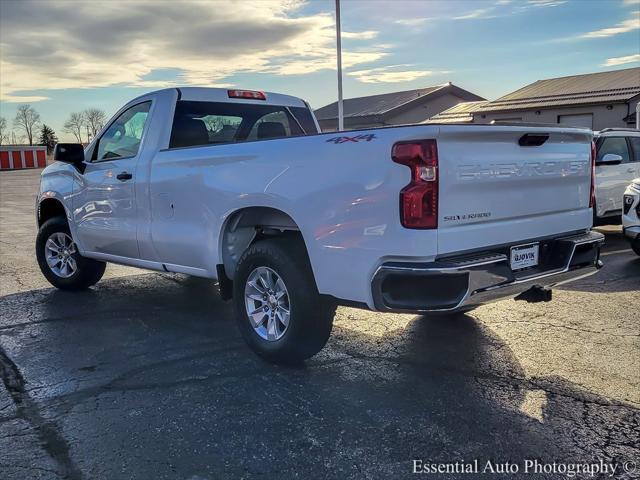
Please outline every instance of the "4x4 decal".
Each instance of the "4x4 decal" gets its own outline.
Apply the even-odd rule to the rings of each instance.
[[[331,142],[337,144],[349,142],[353,142],[356,143],[360,141],[364,141],[368,142],[378,137],[373,134],[361,134],[352,137],[346,136],[342,136],[330,138],[325,142]]]

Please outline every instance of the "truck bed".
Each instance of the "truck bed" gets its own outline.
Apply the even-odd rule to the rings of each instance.
[[[176,206],[199,210],[198,217],[205,221],[195,229],[190,216],[170,222],[158,222],[151,227],[156,239],[166,239],[166,247],[180,243],[194,265],[208,263],[198,245],[207,244],[217,253],[221,247],[209,232],[220,230],[226,218],[237,209],[259,206],[276,209],[290,216],[304,236],[318,286],[322,293],[372,304],[369,282],[377,267],[383,262],[397,260],[432,261],[441,256],[481,250],[491,246],[528,241],[532,239],[589,230],[593,216],[589,205],[591,174],[590,159],[591,131],[576,128],[491,125],[411,125],[183,149],[171,149],[158,152],[153,160],[152,181],[152,202],[158,203],[165,192],[162,181],[190,172],[189,180],[176,199]],[[438,227],[428,230],[404,228],[400,219],[399,193],[411,180],[411,169],[392,161],[391,153],[394,143],[435,138],[439,156]],[[526,134],[548,136],[541,145],[521,146],[518,142]],[[220,217],[211,214],[212,205],[226,214]],[[335,269],[344,264],[351,266],[337,274]],[[178,232],[187,230],[190,234],[181,239]],[[202,198],[209,198],[210,205],[202,205]]]

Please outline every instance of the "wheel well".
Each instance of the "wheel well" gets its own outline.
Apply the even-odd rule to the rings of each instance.
[[[298,236],[302,238],[299,227],[289,215],[277,209],[266,207],[250,207],[238,211],[231,215],[225,224],[221,240],[223,266],[228,279],[233,280],[238,261],[245,250],[256,241],[266,238],[281,236]]]
[[[38,209],[38,226],[40,226],[45,222],[50,219],[58,216],[62,216],[66,221],[66,212],[62,203],[55,199],[48,198],[44,200],[39,204]]]

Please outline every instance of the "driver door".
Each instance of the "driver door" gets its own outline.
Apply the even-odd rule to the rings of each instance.
[[[94,147],[91,160],[86,164],[86,168],[80,179],[79,189],[74,194],[74,217],[78,239],[82,249],[86,251],[130,258],[139,258],[137,236],[137,218],[135,192],[135,173],[151,102],[147,101],[130,107],[118,116],[100,138]]]

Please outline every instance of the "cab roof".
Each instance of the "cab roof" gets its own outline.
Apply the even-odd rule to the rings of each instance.
[[[197,87],[180,87],[176,89],[179,90],[180,100],[191,101],[223,102],[236,103],[254,103],[308,108],[303,100],[293,96],[270,92],[262,92],[266,96],[266,100],[262,100],[246,98],[230,98],[228,92],[232,90],[244,90],[242,89],[213,88]]]

